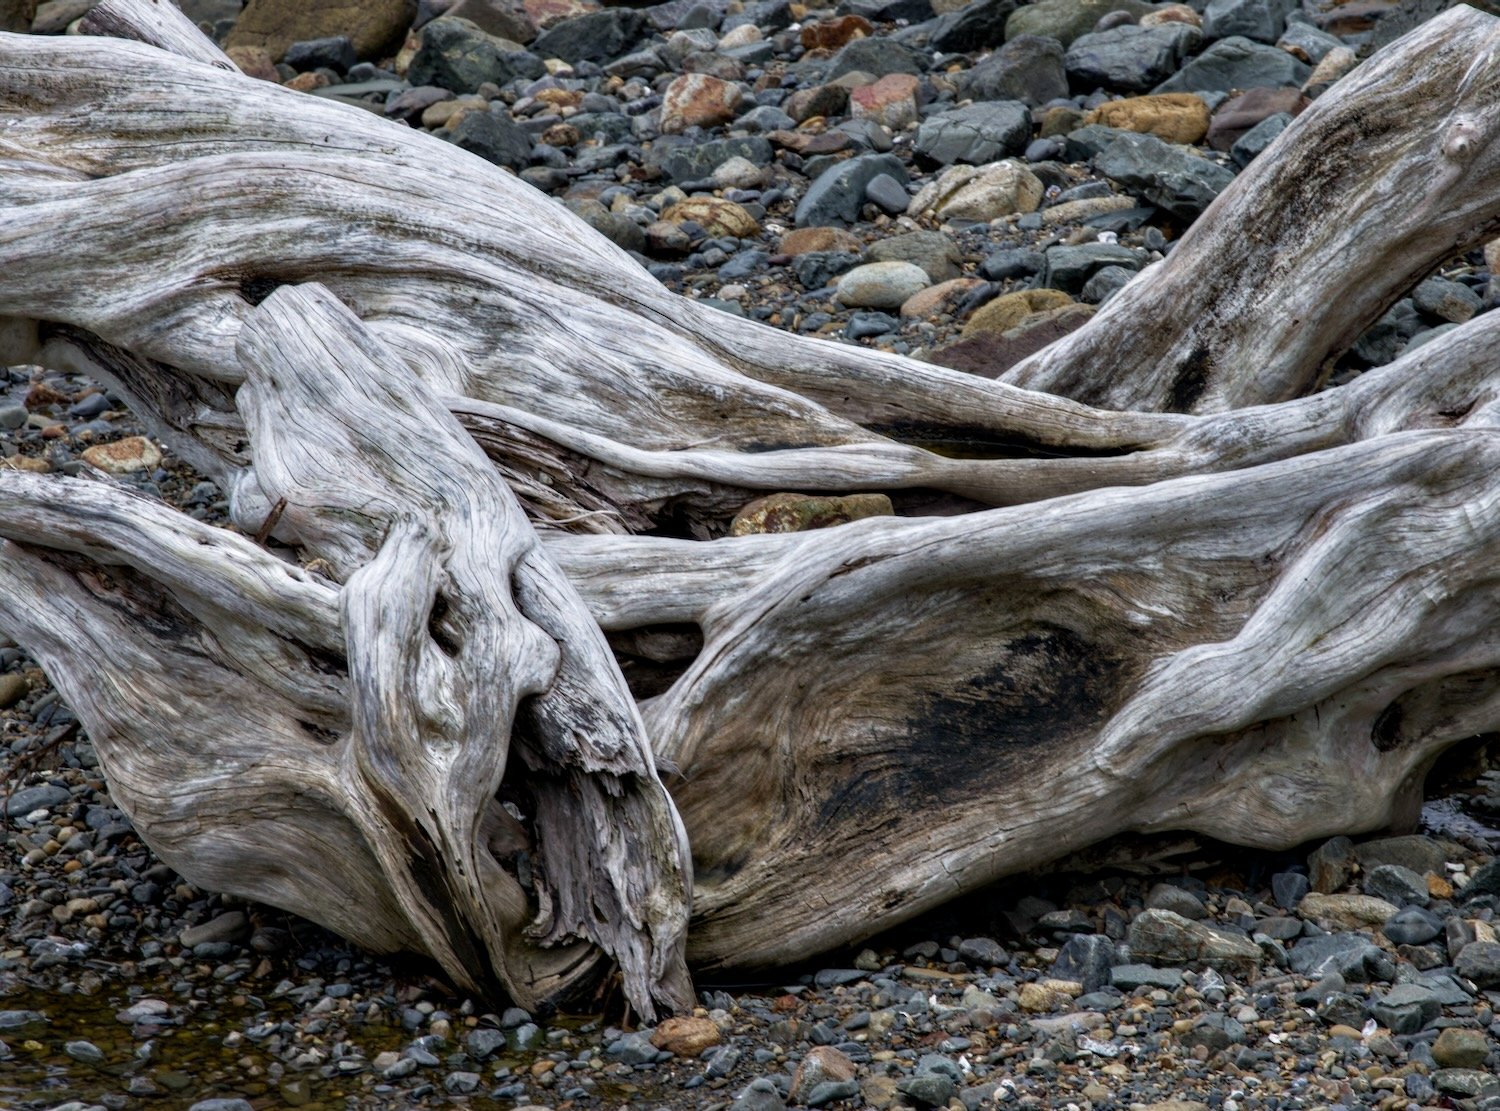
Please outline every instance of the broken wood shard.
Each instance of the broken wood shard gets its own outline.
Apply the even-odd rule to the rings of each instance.
[[[1457,7],[1367,61],[1305,111],[1158,265],[1141,274],[1083,328],[992,382],[888,354],[779,332],[676,297],[565,210],[474,156],[362,112],[245,78],[149,0],[105,0],[86,26],[139,40],[0,38],[0,355],[93,374],[119,392],[156,437],[229,492],[236,532],[204,525],[113,483],[0,471],[0,624],[41,662],[90,732],[117,800],[158,853],[196,883],[285,906],[372,948],[429,954],[456,983],[532,1005],[580,990],[613,964],[640,1013],[690,1006],[688,966],[777,965],[868,936],[952,897],[1126,831],[1188,831],[1269,847],[1399,821],[1443,748],[1500,724],[1500,646],[1492,569],[1500,540],[1498,314],[1486,314],[1337,389],[1312,393],[1333,357],[1435,265],[1500,225],[1498,21]],[[725,536],[735,513],[758,495],[885,493],[907,514],[782,535]],[[656,667],[651,689],[626,685],[640,659]],[[938,492],[956,516],[921,516]]]

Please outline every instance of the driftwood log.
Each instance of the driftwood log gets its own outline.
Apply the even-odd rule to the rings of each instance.
[[[234,530],[205,525],[103,478],[0,473],[0,625],[36,655],[89,730],[118,801],[160,856],[198,884],[288,907],[375,949],[428,953],[459,983],[531,1004],[576,990],[613,962],[643,1013],[689,1004],[688,967],[784,963],[882,930],[946,899],[1122,832],[1184,830],[1266,848],[1383,826],[1403,814],[1443,748],[1500,725],[1500,314],[1483,315],[1381,369],[1315,394],[1331,363],[1386,307],[1445,259],[1500,230],[1500,20],[1458,7],[1376,55],[1324,95],[1153,265],[1080,330],[992,382],[889,354],[783,333],[673,295],[561,207],[478,158],[360,111],[245,78],[159,0],[105,0],[75,38],[0,38],[0,358],[85,371],[124,395],[155,436],[230,493]],[[724,523],[751,498],[777,490],[946,494],[954,515],[874,518],[816,532],[724,538]],[[666,680],[637,703],[620,663],[653,659]]]

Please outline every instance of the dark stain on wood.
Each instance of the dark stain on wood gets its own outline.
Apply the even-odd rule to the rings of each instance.
[[[239,293],[251,306],[258,306],[285,283],[277,279],[262,277],[246,277],[239,282]]]
[[[453,623],[449,621],[450,604],[446,596],[440,591],[435,594],[428,618],[427,625],[429,635],[440,650],[449,658],[457,658],[460,652],[460,646]]]
[[[400,802],[381,784],[366,774],[362,778],[374,803],[388,826],[399,839],[407,854],[405,869],[417,887],[429,911],[441,922],[444,935],[452,952],[464,968],[472,970],[475,982],[481,988],[496,992],[503,990],[503,981],[496,971],[485,946],[476,943],[474,934],[457,910],[464,900],[449,878],[450,869],[458,862],[446,862],[429,832],[406,811]]]
[[[959,794],[971,798],[988,783],[998,790],[1025,777],[1028,766],[1049,762],[1066,744],[1093,731],[1119,703],[1119,692],[1134,673],[1105,646],[1092,642],[1070,628],[1041,624],[997,647],[990,667],[918,701],[899,749],[856,758],[863,764],[845,779],[837,780],[818,812],[820,828],[852,821],[862,829],[894,811],[918,812],[923,806],[940,806]]]
[[[1123,444],[1107,447],[1072,444],[1056,445],[1015,432],[1002,435],[987,427],[928,422],[903,421],[871,424],[871,430],[891,439],[950,458],[977,459],[1067,458],[1078,457],[1089,458],[1127,455],[1146,445]]]
[[[1399,701],[1390,704],[1376,716],[1371,728],[1371,741],[1379,752],[1391,752],[1403,744],[1402,729],[1404,713]]]
[[[1214,361],[1207,345],[1200,342],[1178,368],[1173,379],[1166,408],[1169,412],[1188,413],[1205,392],[1214,369]]]
[[[729,856],[711,860],[704,859],[695,853],[693,857],[693,869],[696,882],[711,885],[724,883],[735,876],[749,863],[751,850],[749,845]]]
[[[306,720],[298,719],[297,723],[299,727],[318,743],[326,746],[330,746],[338,742],[341,738],[339,733]]]

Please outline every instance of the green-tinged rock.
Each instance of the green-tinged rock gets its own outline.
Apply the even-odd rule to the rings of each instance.
[[[1450,1068],[1436,1070],[1432,1076],[1432,1083],[1438,1090],[1453,1096],[1471,1099],[1488,1099],[1500,1095],[1500,1078],[1487,1070]]]
[[[309,3],[304,0],[249,0],[225,42],[225,47],[248,46],[265,48],[274,60],[279,60],[291,43],[343,35],[349,36],[359,58],[372,58],[394,52],[410,26],[412,13],[406,0],[364,0],[360,3]]]
[[[1324,894],[1313,892],[1304,897],[1298,906],[1298,912],[1304,919],[1322,921],[1342,930],[1378,927],[1397,913],[1399,908],[1384,900],[1372,896],[1353,894]]]
[[[1450,1027],[1443,1030],[1431,1047],[1432,1056],[1439,1066],[1446,1068],[1477,1069],[1482,1067],[1493,1045],[1483,1031],[1458,1027]]]
[[[517,77],[533,79],[543,76],[546,70],[541,59],[512,42],[487,33],[474,23],[463,18],[443,17],[428,23],[421,31],[421,45],[408,68],[408,79],[414,86],[433,85],[461,94],[472,93],[487,82],[502,86]]]
[[[0,674],[0,709],[8,709],[25,697],[29,689],[28,683],[24,676],[14,673]]]
[[[1123,11],[1138,18],[1154,9],[1154,5],[1143,0],[1038,0],[1038,2],[1018,8],[1006,21],[1004,38],[1008,41],[1024,34],[1050,37],[1067,46],[1076,38],[1093,30],[1100,18],[1111,12]]]
[[[923,269],[931,282],[943,282],[960,276],[962,256],[953,240],[941,231],[917,231],[878,240],[869,247],[868,256],[872,262],[899,261],[911,262]]]
[[[1063,292],[1053,289],[1025,289],[1003,295],[989,302],[976,311],[963,328],[962,337],[967,338],[983,333],[1004,333],[1014,328],[1031,315],[1073,304],[1073,298]]]
[[[820,496],[795,493],[778,493],[749,502],[734,518],[730,530],[730,536],[744,536],[753,534],[798,532],[844,524],[868,517],[893,515],[892,505],[887,495],[874,493],[839,496]]]
[[[1133,959],[1167,965],[1202,964],[1242,977],[1254,975],[1263,957],[1260,948],[1248,938],[1193,921],[1173,912],[1164,910],[1144,910],[1130,925],[1128,942]]]

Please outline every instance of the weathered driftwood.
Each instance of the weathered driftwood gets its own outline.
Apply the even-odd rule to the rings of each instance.
[[[1500,663],[1490,577],[1497,539],[1495,314],[1483,316],[1345,387],[1295,400],[1362,327],[1441,259],[1495,226],[1495,19],[1457,8],[1367,62],[1291,126],[1177,246],[1085,327],[1009,375],[1119,412],[870,351],[773,331],[673,296],[563,209],[472,156],[359,111],[239,77],[147,0],[107,0],[94,26],[157,44],[0,36],[0,336],[6,360],[84,368],[116,386],[159,437],[230,491],[234,522],[321,561],[314,573],[105,482],[0,473],[0,625],[35,652],[90,730],[118,797],[155,848],[195,881],[290,907],[373,947],[426,951],[461,982],[533,1000],[565,993],[611,957],[641,1009],[686,1002],[682,928],[692,886],[688,958],[710,965],[779,963],[867,935],[954,895],[1126,830],[1188,830],[1267,847],[1383,825],[1399,814],[1438,751],[1497,722]],[[643,537],[683,508],[704,537],[757,491],[945,491],[961,516],[871,519],[824,532],[714,540]],[[600,629],[677,675],[637,714]],[[947,442],[978,458],[951,459],[922,445]]]
[[[95,5],[79,22],[79,32],[86,35],[111,37],[139,41],[180,56],[202,61],[232,72],[238,69],[227,55],[201,33],[196,24],[169,0],[116,0]]]
[[[1194,223],[1150,282],[1131,283],[1081,331],[1009,370],[1002,380],[1112,408],[1207,412],[1296,397],[1318,383],[1339,355],[1399,297],[1446,258],[1500,230],[1500,145],[1493,142],[1500,89],[1500,27],[1493,18],[1465,6],[1427,23],[1357,68],[1298,117],[1296,129],[1284,135]]]
[[[232,497],[240,514],[249,502],[275,513],[303,549],[329,561],[342,584],[340,607],[351,684],[343,811],[354,821],[435,957],[455,977],[529,996],[546,947],[575,939],[592,939],[620,963],[631,998],[681,1007],[693,999],[682,962],[689,885],[687,841],[656,772],[638,713],[600,632],[569,583],[542,549],[514,498],[476,445],[406,367],[339,302],[318,286],[279,289],[249,316],[236,347],[248,379],[236,395],[249,430],[254,468],[241,475]],[[534,835],[498,853],[496,828],[524,832],[498,799],[511,750],[525,771],[517,786]],[[524,887],[500,865],[523,851],[530,856],[537,913],[534,922]]]
[[[688,895],[686,839],[656,774],[636,709],[595,625],[475,443],[349,311],[315,286],[276,292],[248,319],[238,344],[249,378],[238,394],[257,466],[240,474],[236,501],[254,501],[345,581],[336,591],[222,529],[183,528],[181,515],[96,482],[53,482],[13,472],[0,479],[1,536],[85,555],[114,569],[91,587],[108,604],[93,623],[70,618],[78,567],[51,566],[14,543],[0,609],[67,690],[74,666],[111,658],[123,629],[116,610],[158,615],[164,636],[128,638],[158,683],[133,683],[128,705],[88,697],[91,728],[118,797],[187,874],[307,913],[376,948],[411,947],[430,953],[457,982],[532,1002],[562,993],[596,963],[596,952],[567,941],[593,940],[620,963],[632,999],[678,1008],[692,999],[682,962]],[[512,747],[524,773],[504,794],[525,807],[525,827],[501,805],[501,782]],[[187,734],[156,728],[152,702],[190,719]],[[16,613],[42,576],[52,576],[45,602]],[[271,581],[292,596],[284,613],[269,611]],[[240,745],[238,717],[254,706],[254,735]]]

